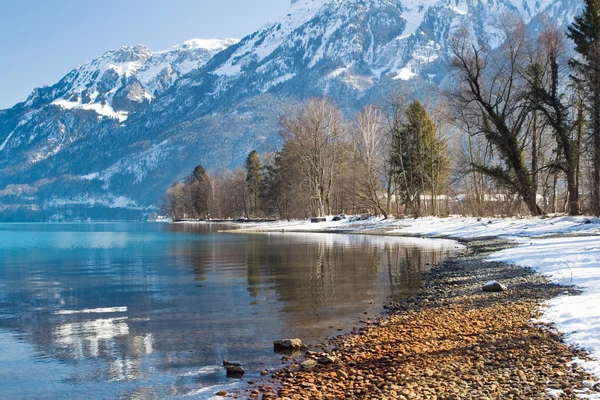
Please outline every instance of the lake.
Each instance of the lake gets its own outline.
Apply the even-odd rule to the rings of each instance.
[[[210,398],[218,390],[244,385],[247,380],[259,378],[261,370],[281,366],[281,356],[273,353],[272,343],[274,339],[297,337],[308,343],[348,331],[362,320],[376,317],[383,309],[383,303],[417,292],[422,285],[421,272],[459,251],[459,246],[453,241],[360,235],[292,233],[249,234],[219,233],[226,226],[202,224],[115,223],[77,224],[0,224],[0,398],[123,398],[127,399]],[[247,372],[242,381],[226,379],[221,360],[241,362]]]

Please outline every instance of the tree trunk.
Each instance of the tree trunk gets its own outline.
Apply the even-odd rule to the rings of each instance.
[[[532,184],[531,180],[520,151],[518,142],[514,136],[505,134],[504,137],[511,139],[507,143],[509,161],[513,168],[517,179],[517,190],[521,196],[529,211],[532,216],[538,216],[543,214],[541,208],[537,205],[536,192]]]
[[[568,195],[569,215],[580,215],[579,204],[579,196],[576,178],[574,171],[570,170],[566,172]]]
[[[593,97],[594,103],[592,119],[593,152],[592,156],[593,160],[592,189],[591,206],[591,210],[595,216],[600,216],[600,93],[594,91]]]
[[[557,189],[558,179],[558,175],[559,174],[555,173],[553,175],[553,194],[552,199],[553,197],[552,204],[552,213],[556,213],[557,205]]]
[[[532,146],[531,165],[531,169],[533,174],[532,177],[532,186],[537,193],[538,185],[538,146],[537,117],[537,112],[535,111],[533,112],[532,131]]]

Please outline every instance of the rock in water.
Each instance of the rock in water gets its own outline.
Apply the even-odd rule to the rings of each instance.
[[[502,292],[508,290],[507,287],[496,281],[491,281],[482,286],[482,290],[485,292]]]
[[[241,364],[237,363],[233,363],[225,361],[223,361],[223,366],[225,367],[227,374],[226,376],[229,378],[241,378],[244,374],[245,372]]]
[[[274,341],[274,349],[277,350],[296,350],[302,348],[302,343],[300,339],[294,338],[296,339],[283,339]]]

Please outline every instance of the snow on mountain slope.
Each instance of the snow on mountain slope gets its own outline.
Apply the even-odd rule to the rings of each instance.
[[[518,13],[526,23],[558,3],[550,0],[403,0],[361,0],[353,1],[331,0],[294,0],[288,14],[278,20],[267,24],[257,32],[245,38],[226,61],[213,72],[220,77],[220,85],[217,91],[230,87],[236,79],[245,74],[261,74],[266,77],[257,89],[262,92],[294,78],[300,70],[314,68],[327,61],[337,67],[330,70],[328,78],[344,82],[355,90],[364,91],[384,79],[395,79],[406,80],[420,76],[426,79],[435,78],[435,74],[422,74],[424,70],[441,57],[447,56],[447,42],[452,28],[464,24],[471,25],[478,39],[498,46],[501,36],[496,24],[504,13]],[[557,22],[565,22],[564,17],[558,16]]]
[[[212,40],[194,39],[164,51],[153,52],[146,46],[123,47],[117,50],[106,52],[102,56],[71,71],[55,85],[35,89],[25,103],[19,104],[5,113],[15,115],[16,119],[4,134],[0,131],[0,152],[7,153],[12,149],[21,149],[18,153],[6,154],[0,162],[24,165],[38,163],[57,154],[66,147],[93,132],[103,131],[95,124],[112,123],[123,123],[131,114],[141,110],[154,99],[164,93],[182,76],[205,65],[214,55],[240,41],[236,39]]]
[[[95,111],[99,117],[108,117],[117,119],[121,122],[127,119],[128,114],[139,110],[142,105],[151,101],[166,90],[179,78],[196,68],[200,68],[215,54],[238,42],[238,39],[212,40],[194,39],[164,51],[154,53],[145,46],[123,47],[117,50],[107,52],[102,56],[72,71],[56,85],[52,88],[49,96],[51,103],[65,109],[78,109]],[[33,105],[36,99],[36,91],[28,100],[27,105]]]

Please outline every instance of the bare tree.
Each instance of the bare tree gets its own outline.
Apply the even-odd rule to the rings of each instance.
[[[189,188],[185,183],[179,182],[175,182],[167,191],[163,200],[162,211],[164,214],[176,220],[196,217]]]
[[[213,178],[213,195],[214,211],[215,215],[221,218],[240,218],[246,215],[246,171],[239,168],[238,170],[225,172]]]
[[[567,182],[568,198],[568,206],[571,216],[580,214],[578,175],[580,152],[580,128],[583,123],[581,113],[577,113],[577,96],[569,97],[566,92],[569,78],[568,56],[563,33],[558,27],[550,25],[539,35],[532,62],[524,73],[530,87],[530,98],[533,111],[539,112],[551,128],[556,141],[557,159],[551,166],[565,174]]]
[[[387,128],[382,108],[370,105],[366,107],[355,117],[351,130],[353,143],[356,155],[357,165],[357,171],[353,188],[356,196],[371,208],[387,218],[389,214],[389,179],[389,158],[391,138],[390,132]],[[381,196],[385,185],[388,196]]]
[[[325,98],[313,98],[285,114],[280,121],[281,133],[286,142],[286,150],[294,155],[298,162],[295,168],[307,191],[306,195],[310,198],[311,211],[320,217],[331,213],[332,195],[332,190],[339,162],[339,152],[340,144],[343,140],[344,126],[344,120],[341,112],[338,107]]]
[[[473,164],[473,168],[493,178],[496,182],[517,192],[521,197],[532,215],[541,215],[542,211],[536,201],[536,194],[530,172],[525,162],[524,145],[522,135],[531,109],[528,98],[524,94],[526,90],[526,83],[519,73],[518,66],[522,61],[526,47],[525,28],[523,22],[507,17],[501,27],[505,35],[505,41],[497,51],[492,51],[487,45],[478,45],[475,40],[471,39],[466,28],[461,29],[451,38],[449,46],[453,56],[452,67],[457,83],[456,90],[447,94],[456,109],[468,114],[468,118],[475,123],[476,130],[473,134],[482,134],[493,147],[502,163],[492,166]]]

